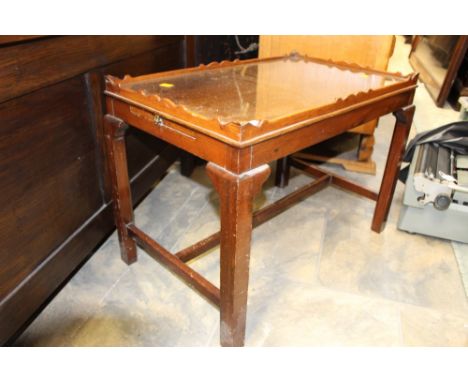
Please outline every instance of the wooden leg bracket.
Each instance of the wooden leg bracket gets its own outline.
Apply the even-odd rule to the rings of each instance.
[[[220,244],[221,232],[219,231],[174,254],[168,251],[138,228],[132,223],[127,226],[130,237],[138,243],[152,257],[161,263],[183,279],[189,285],[198,291],[216,306],[220,307],[220,290],[198,273],[184,264]],[[341,187],[376,201],[378,194],[355,183],[296,158],[290,158],[290,165],[299,169],[315,177],[314,181],[304,186],[271,204],[253,213],[251,226],[256,227],[271,219],[297,203],[316,193],[331,184]]]
[[[197,257],[220,243],[220,231],[174,254],[170,252],[138,228],[133,223],[126,226],[130,237],[152,257],[180,277],[186,283],[199,292],[217,307],[220,307],[220,290],[202,276],[187,265],[186,262]],[[324,175],[313,182],[300,188],[283,198],[267,206],[253,214],[252,223],[254,227],[260,225],[274,217],[293,205],[326,187],[330,182],[330,176]]]
[[[329,185],[331,176],[323,175],[311,183],[302,187],[277,201],[257,211],[253,214],[252,225],[256,227],[276,216],[288,208]],[[186,262],[195,258],[218,245],[220,242],[220,233],[219,231],[176,253],[175,256],[184,262]]]
[[[326,175],[330,177],[332,184],[358,194],[362,196],[366,197],[376,202],[378,198],[378,193],[351,181],[327,171],[312,165],[302,160],[292,157],[290,159],[290,164],[294,167],[307,173],[315,177],[322,177]]]
[[[133,225],[128,225],[127,228],[132,238],[152,257],[184,280],[187,284],[195,289],[216,306],[219,307],[220,303],[220,290],[210,282],[183,262],[152,239],[142,231]]]

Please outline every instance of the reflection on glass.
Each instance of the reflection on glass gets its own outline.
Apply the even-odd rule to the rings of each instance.
[[[286,59],[281,58],[274,60],[208,70],[203,70],[132,82],[122,86],[139,91],[145,90],[147,93],[170,99],[177,104],[183,106],[192,113],[211,119],[218,119],[222,122],[253,123],[269,120],[332,103],[339,99],[353,94],[383,87],[393,83],[399,79],[378,74],[351,71],[319,63],[290,58]]]
[[[435,98],[437,98],[445,79],[453,52],[459,36],[421,36],[420,40],[417,45],[415,50],[412,54],[413,56],[424,69],[425,74],[424,81],[428,89]]]

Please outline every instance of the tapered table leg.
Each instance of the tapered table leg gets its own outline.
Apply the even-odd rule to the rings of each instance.
[[[396,185],[398,179],[398,175],[406,144],[415,111],[415,107],[413,105],[406,108],[398,110],[394,113],[396,118],[396,122],[384,172],[379,193],[374,212],[371,228],[374,231],[380,233],[383,229],[388,216]]]
[[[289,160],[288,156],[280,159],[279,158],[276,162],[275,184],[276,188],[277,187],[283,188],[287,186],[289,182],[290,170]]]
[[[252,218],[253,198],[260,190],[262,185],[270,174],[270,169],[267,164],[241,174],[234,174],[212,163],[207,163],[207,172],[219,195],[220,201],[221,228],[220,259],[220,324],[221,346],[244,346],[248,286],[249,272],[249,263],[252,228]]]
[[[133,223],[134,219],[130,186],[129,181],[125,143],[125,135],[128,125],[121,120],[107,114],[104,118],[105,137],[108,159],[110,177],[111,177],[114,214],[115,223],[117,228],[122,258],[125,263],[130,264],[137,260],[137,256],[136,243],[129,235],[126,224]]]

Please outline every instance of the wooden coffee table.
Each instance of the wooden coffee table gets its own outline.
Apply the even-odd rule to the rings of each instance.
[[[412,103],[417,83],[417,75],[392,74],[293,54],[285,57],[216,63],[205,66],[147,75],[133,78],[128,76],[121,80],[110,76],[106,77],[106,96],[107,114],[105,120],[107,155],[112,181],[115,218],[123,260],[129,265],[137,260],[137,244],[144,248],[147,253],[176,274],[220,309],[220,324],[221,344],[225,346],[240,346],[244,345],[251,237],[252,227],[261,224],[297,202],[331,184],[377,201],[371,227],[376,233],[381,231],[388,214],[395,188],[402,155],[410,129],[415,108]],[[125,134],[128,124],[208,161],[207,173],[219,195],[221,227],[220,231],[176,253],[171,253],[137,227],[134,221],[126,159]],[[291,154],[391,112],[396,116],[396,124],[380,189],[378,193],[306,163]],[[270,205],[254,212],[252,206],[254,197],[270,174],[269,162],[277,160],[276,183],[279,187],[287,184],[290,165],[314,176],[314,181]],[[220,243],[220,289],[188,266],[186,262],[198,256]]]

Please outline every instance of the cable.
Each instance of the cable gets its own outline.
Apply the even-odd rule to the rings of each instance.
[[[240,43],[239,39],[237,35],[235,35],[235,40],[237,45],[240,50],[235,52],[236,55],[245,54],[254,51],[258,50],[258,44],[254,42],[255,43],[252,43],[246,48],[243,47]]]

